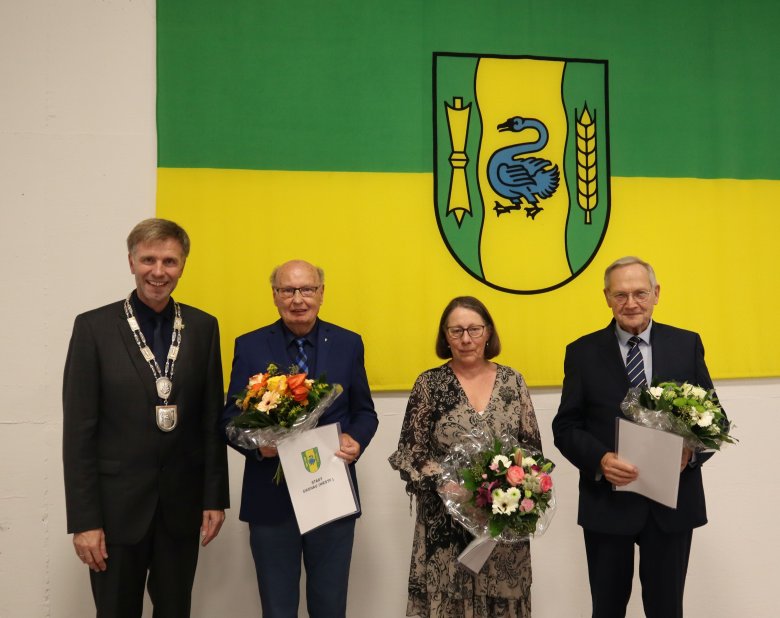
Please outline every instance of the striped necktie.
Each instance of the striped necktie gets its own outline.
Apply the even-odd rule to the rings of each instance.
[[[629,348],[626,360],[626,369],[629,380],[632,387],[640,387],[646,384],[646,380],[643,356],[642,355],[639,344],[641,340],[638,336],[633,336],[628,340]]]
[[[302,337],[295,340],[298,350],[295,360],[295,362],[299,369],[301,373],[308,373],[308,364],[307,366],[308,359],[304,347],[306,339]]]

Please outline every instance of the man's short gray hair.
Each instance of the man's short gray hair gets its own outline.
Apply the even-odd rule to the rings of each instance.
[[[611,273],[618,268],[625,266],[636,264],[640,265],[645,268],[648,274],[652,290],[654,290],[657,284],[656,276],[653,268],[650,264],[635,256],[625,256],[615,261],[606,268],[604,275],[604,288],[609,291],[609,281]]]

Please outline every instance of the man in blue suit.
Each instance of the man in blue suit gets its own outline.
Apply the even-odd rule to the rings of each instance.
[[[324,295],[324,272],[306,261],[294,260],[277,267],[271,274],[273,298],[281,319],[272,324],[239,337],[236,341],[227,405],[221,421],[223,428],[239,411],[233,399],[246,385],[250,376],[264,371],[271,362],[283,369],[295,363],[314,377],[325,374],[328,382],[341,384],[345,390],[319,420],[320,425],[339,422],[342,430],[340,449],[336,454],[347,462],[356,488],[355,462],[365,450],[377,429],[378,421],[371,396],[364,366],[364,349],[360,335],[317,319]],[[314,618],[337,618],[346,616],[347,588],[356,516],[338,520],[302,535],[299,531],[286,484],[276,485],[273,479],[279,461],[275,447],[264,447],[258,450],[237,449],[246,456],[239,518],[249,523],[250,545],[255,563],[264,618],[297,618],[302,555],[306,570],[307,613]]]
[[[677,508],[671,509],[635,493],[613,491],[612,485],[622,486],[636,479],[640,472],[630,463],[619,458],[615,452],[615,418],[622,416],[619,405],[634,380],[652,382],[651,376],[661,380],[685,381],[709,389],[712,384],[704,359],[704,350],[699,334],[652,321],[653,308],[658,302],[660,290],[652,267],[638,258],[626,257],[616,261],[605,270],[604,294],[615,318],[606,328],[582,337],[567,347],[564,368],[565,373],[560,406],[553,423],[554,440],[561,453],[580,470],[578,523],[583,526],[594,618],[618,618],[624,616],[631,591],[634,563],[634,544],[640,547],[640,576],[644,609],[647,618],[681,618],[683,614],[683,593],[693,529],[707,522],[700,466],[709,456],[700,453],[695,456],[686,448],[681,454],[679,490]],[[640,353],[630,350],[637,345]]]

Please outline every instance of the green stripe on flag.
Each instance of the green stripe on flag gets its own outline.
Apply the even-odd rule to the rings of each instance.
[[[433,168],[430,141],[432,56],[435,51],[605,59],[609,64],[613,176],[634,176],[763,179],[780,179],[779,132],[776,113],[777,77],[780,73],[779,3],[767,1],[730,2],[659,0],[650,4],[615,0],[587,3],[576,0],[530,3],[507,0],[472,2],[441,0],[261,2],[257,0],[166,0],[157,3],[159,166],[259,169],[428,172]]]

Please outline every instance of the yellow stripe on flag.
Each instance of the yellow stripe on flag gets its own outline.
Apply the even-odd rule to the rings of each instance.
[[[440,312],[453,295],[472,294],[484,301],[493,315],[504,346],[498,361],[516,367],[533,386],[560,384],[565,345],[581,335],[606,325],[611,316],[602,294],[604,268],[617,257],[635,253],[654,264],[662,288],[656,315],[657,320],[701,332],[714,378],[780,376],[780,332],[775,323],[780,292],[777,285],[779,223],[774,206],[780,202],[780,182],[768,181],[620,178],[612,179],[612,215],[603,245],[586,272],[562,288],[538,295],[513,295],[489,288],[466,273],[452,258],[440,236],[434,213],[432,174],[287,172],[160,168],[158,172],[158,215],[176,220],[188,230],[194,245],[175,298],[215,314],[220,320],[226,374],[229,370],[234,337],[277,319],[268,280],[272,267],[291,258],[308,259],[326,270],[326,292],[321,317],[362,334],[366,345],[366,364],[372,387],[378,390],[407,390],[422,370],[440,363],[432,351]]]

